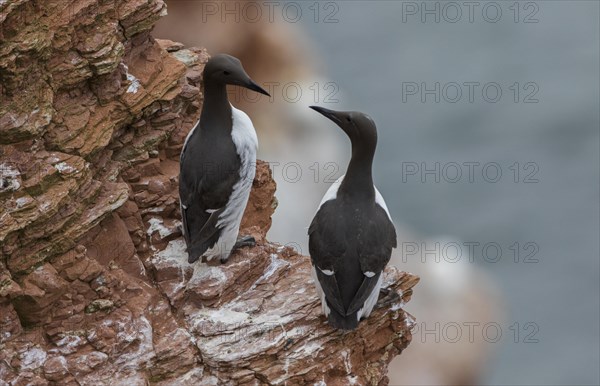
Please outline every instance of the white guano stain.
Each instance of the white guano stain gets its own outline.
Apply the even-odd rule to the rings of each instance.
[[[54,165],[54,166],[61,174],[65,173],[69,174],[74,172],[78,170],[65,162],[61,162]]]
[[[161,238],[164,238],[174,233],[178,225],[175,226],[175,229],[170,229],[164,226],[163,220],[161,218],[153,217],[148,220],[149,226],[147,230],[147,233],[150,237],[154,232],[158,231]]]

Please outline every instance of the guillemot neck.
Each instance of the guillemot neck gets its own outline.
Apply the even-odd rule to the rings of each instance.
[[[372,175],[372,166],[374,154],[364,153],[354,153],[354,151],[348,166],[347,172],[339,189],[339,193],[348,197],[354,197],[362,199],[375,199],[375,193]]]
[[[226,86],[224,83],[212,81],[211,79],[205,79],[204,88],[204,98],[201,116],[201,121],[203,129],[220,128],[220,125],[212,124],[215,122],[221,122],[227,119],[231,119],[232,113],[231,105],[228,100]]]

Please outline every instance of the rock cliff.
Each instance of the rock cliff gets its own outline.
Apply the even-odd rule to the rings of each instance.
[[[260,161],[241,232],[257,237],[258,246],[237,252],[226,265],[187,264],[180,228],[177,190],[179,153],[185,136],[199,116],[202,99],[201,72],[208,55],[203,49],[184,49],[181,44],[153,39],[149,31],[166,9],[162,0],[86,0],[47,2],[24,0],[0,1],[0,385],[100,384],[299,384],[324,382],[328,384],[386,384],[387,364],[409,344],[412,318],[400,307],[409,300],[418,278],[390,267],[385,274],[387,292],[375,313],[354,332],[345,333],[328,328],[322,315],[309,273],[309,258],[265,239],[276,206],[275,185],[267,164]]]

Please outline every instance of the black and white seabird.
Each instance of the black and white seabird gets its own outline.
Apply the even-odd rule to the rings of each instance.
[[[372,177],[372,164],[377,142],[377,133],[375,123],[368,115],[358,112],[338,112],[315,106],[310,107],[336,123],[350,137],[352,148],[352,156],[345,175],[339,178],[327,191],[309,228],[309,250],[313,266],[312,272],[325,316],[332,327],[347,330],[355,329],[361,319],[368,317],[377,302],[382,282],[384,268],[390,259],[392,250],[397,245],[395,229],[384,199],[374,185]]]
[[[254,127],[250,119],[244,112],[233,107],[228,101],[226,85],[238,85],[265,95],[270,95],[248,76],[237,58],[223,54],[212,56],[203,70],[204,100],[200,120],[187,136],[181,153],[180,162],[179,192],[182,217],[183,232],[187,246],[189,263],[193,263],[203,256],[208,260],[218,257],[222,262],[226,262],[232,251],[243,246],[254,245],[255,241],[252,237],[245,237],[238,240],[239,227],[249,196],[255,172],[258,141]]]

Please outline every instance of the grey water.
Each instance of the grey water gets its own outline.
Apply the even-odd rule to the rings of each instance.
[[[427,236],[450,236],[466,242],[491,243],[500,247],[501,257],[477,255],[474,261],[496,280],[507,303],[509,323],[533,323],[538,327],[533,340],[505,338],[496,349],[482,381],[486,384],[599,384],[599,348],[600,126],[599,2],[593,1],[553,1],[480,3],[472,12],[461,1],[447,7],[446,2],[340,1],[319,3],[319,16],[308,7],[314,2],[299,3],[305,15],[297,23],[313,41],[325,75],[340,87],[340,101],[327,106],[336,109],[356,109],[369,113],[378,124],[379,142],[374,168],[375,180],[397,221]],[[514,249],[521,251],[515,263]]]

